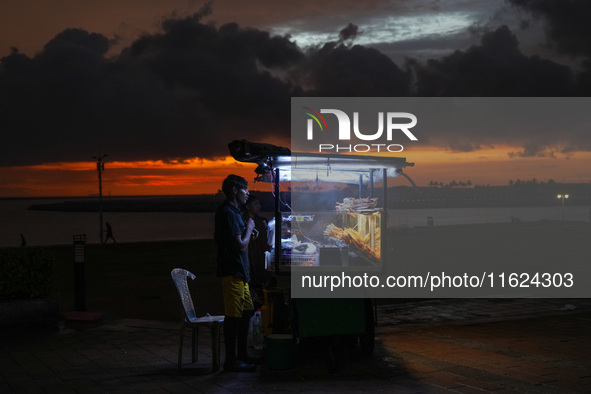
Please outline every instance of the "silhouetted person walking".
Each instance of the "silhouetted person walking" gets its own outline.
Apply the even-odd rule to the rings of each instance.
[[[110,239],[114,242],[112,243],[116,243],[116,241],[113,235],[112,227],[109,222],[106,222],[106,228],[105,233],[106,231],[106,236],[104,242],[105,244]]]

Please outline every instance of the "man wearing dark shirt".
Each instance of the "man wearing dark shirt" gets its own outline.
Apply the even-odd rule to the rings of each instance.
[[[254,309],[248,285],[250,277],[250,267],[248,257],[248,247],[254,226],[253,220],[249,218],[245,224],[239,208],[246,202],[248,195],[248,182],[243,178],[236,175],[229,175],[223,182],[222,189],[226,197],[224,202],[217,210],[215,216],[215,239],[217,246],[217,275],[221,277],[225,311],[224,332],[226,355],[224,366],[224,371],[241,372],[250,372],[256,370],[247,352],[247,339],[249,322]]]

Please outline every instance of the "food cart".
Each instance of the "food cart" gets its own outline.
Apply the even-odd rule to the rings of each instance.
[[[268,182],[274,184],[274,222],[273,249],[267,253],[267,268],[273,272],[278,283],[295,272],[319,270],[366,270],[382,271],[387,260],[387,178],[401,175],[403,168],[414,165],[403,158],[396,157],[331,154],[296,153],[286,148],[240,140],[229,144],[230,153],[237,161],[257,164],[255,181]],[[292,312],[290,329],[296,338],[304,338],[328,336],[345,336],[358,338],[363,352],[369,354],[373,353],[375,326],[375,308],[370,298],[329,298],[297,297],[290,300]],[[326,183],[342,185],[327,192],[320,186]],[[287,198],[281,184],[290,181],[291,192]],[[374,186],[383,193],[380,197],[374,195]],[[355,191],[356,196],[346,195]],[[281,330],[286,329],[281,323]]]

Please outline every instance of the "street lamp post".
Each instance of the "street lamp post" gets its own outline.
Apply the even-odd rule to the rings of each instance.
[[[562,219],[564,222],[565,218],[565,199],[569,199],[569,195],[567,194],[559,194],[558,196],[557,194],[557,198],[561,200],[562,210]]]
[[[104,172],[104,164],[103,159],[109,155],[105,154],[104,155],[94,156],[92,157],[97,160],[97,167],[99,186],[99,241],[102,245],[103,241],[103,216],[102,193],[102,172]]]

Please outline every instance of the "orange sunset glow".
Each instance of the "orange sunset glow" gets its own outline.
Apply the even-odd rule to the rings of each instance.
[[[405,152],[407,161],[415,163],[415,167],[409,167],[404,171],[420,186],[426,186],[432,181],[448,183],[453,180],[462,181],[470,180],[473,185],[508,185],[510,180],[537,178],[541,181],[553,180],[564,183],[585,183],[591,178],[591,152],[583,152],[555,158],[541,157],[511,158],[509,153],[517,151],[518,147],[500,146],[471,152],[455,152],[433,148],[418,149],[412,148]],[[213,194],[219,190],[223,179],[230,173],[241,175],[249,181],[251,190],[270,191],[270,184],[253,182],[256,165],[238,162],[229,156],[222,159],[211,160],[195,159],[171,163],[160,161],[121,162],[105,160],[105,170],[102,177],[104,195],[121,196]],[[0,169],[3,186],[0,197],[85,196],[98,194],[96,162],[61,163],[7,168]],[[391,181],[392,186],[409,185],[407,179],[399,178]]]

